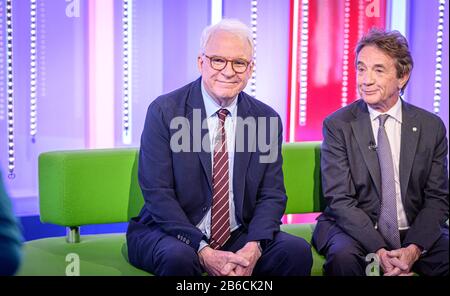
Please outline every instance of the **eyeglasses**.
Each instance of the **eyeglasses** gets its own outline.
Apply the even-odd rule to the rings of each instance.
[[[231,62],[232,68],[236,73],[241,74],[245,72],[251,62],[248,61],[244,59],[237,59],[229,60],[223,57],[217,56],[209,56],[205,54],[202,54],[210,60],[210,64],[213,69],[219,71],[223,70],[227,66],[228,62]]]

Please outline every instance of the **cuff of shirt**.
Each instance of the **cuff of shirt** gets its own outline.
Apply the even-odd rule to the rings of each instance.
[[[412,244],[415,244],[419,249],[421,253],[420,252],[420,256],[423,256],[427,254],[427,250],[425,250],[422,246],[417,244],[418,243],[410,243],[405,246],[408,246]]]
[[[256,241],[257,243],[257,247],[258,245],[259,250],[261,253],[262,255],[263,251],[263,248],[260,241]]]
[[[205,247],[210,245],[206,242],[207,241],[201,240],[199,244],[199,247],[197,253],[198,253]]]

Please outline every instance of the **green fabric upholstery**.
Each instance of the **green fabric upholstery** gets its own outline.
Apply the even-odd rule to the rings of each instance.
[[[64,237],[50,238],[35,240],[24,245],[24,262],[17,275],[66,275],[66,268],[73,262],[69,254],[76,254],[79,258],[80,275],[147,275],[149,274],[130,265],[127,260],[126,242],[124,234],[109,234],[107,235],[89,235],[83,236],[80,243],[72,244],[67,243]]]
[[[138,156],[137,149],[100,149],[98,150],[88,150],[53,152],[44,153],[39,156],[39,179],[40,213],[42,222],[66,226],[77,226],[95,224],[123,222],[127,222],[129,218],[137,215],[143,204],[143,198],[137,180],[137,162]]]
[[[303,238],[307,241],[310,242],[315,227],[315,223],[306,223],[302,224],[287,224],[281,225],[281,229],[286,232]],[[311,271],[311,275],[316,276],[323,275],[323,265],[326,259],[322,255],[318,254],[316,250],[312,247],[313,262],[313,266]]]
[[[96,224],[124,222],[137,215],[143,204],[143,198],[137,180],[138,151],[136,148],[122,149],[63,151],[42,153],[39,158],[39,185],[41,221],[68,227]],[[81,243],[68,244],[64,237],[48,238],[27,242],[24,246],[24,255],[23,262],[18,275],[64,275],[67,266],[66,257],[69,253],[76,253],[80,259],[80,275],[149,275],[145,272],[137,269],[128,263],[124,233],[111,235],[95,235],[81,236]],[[282,150],[284,161],[283,168],[288,200],[286,213],[290,214],[315,212],[320,211],[322,203],[320,180],[320,142],[285,143]],[[282,229],[291,234],[303,237],[310,242],[314,224],[282,225]],[[314,263],[312,275],[322,275],[323,258],[313,250]]]
[[[299,143],[292,143],[284,144],[282,149],[283,159],[283,169],[285,185],[288,198],[287,206],[285,214],[292,214],[318,212],[322,210],[321,206],[323,202],[320,179],[320,146],[321,142],[303,142]]]

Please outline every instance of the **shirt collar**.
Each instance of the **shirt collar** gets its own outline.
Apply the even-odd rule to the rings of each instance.
[[[202,80],[201,86],[201,90],[206,113],[206,118],[210,118],[210,117],[215,115],[218,110],[222,109],[222,108],[208,93],[205,88]],[[234,117],[236,116],[237,108],[237,97],[239,96],[236,96],[231,104],[225,108],[229,111],[231,116]]]
[[[394,106],[384,113],[382,113],[372,108],[368,105],[368,110],[370,114],[370,118],[373,122],[373,120],[377,120],[378,116],[382,114],[386,114],[390,116],[400,123],[402,123],[402,107],[401,98],[399,98]]]

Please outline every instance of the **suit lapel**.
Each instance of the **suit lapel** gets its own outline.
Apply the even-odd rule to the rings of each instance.
[[[238,217],[242,217],[242,210],[243,204],[246,174],[251,154],[248,150],[252,143],[248,143],[249,145],[245,145],[244,152],[235,152],[234,157],[233,180],[233,188],[236,213]],[[194,139],[199,137],[193,133],[198,133],[198,122],[194,122],[194,115],[200,111],[201,115],[201,124],[206,118],[206,113],[201,92],[201,77],[194,84],[187,100],[186,115],[189,121],[190,127],[190,140],[194,145]],[[199,153],[197,152],[209,184],[209,188],[212,195],[212,176],[211,153],[205,151],[202,146]],[[237,116],[244,119],[249,116],[250,105],[244,95],[240,93],[238,98],[237,109]],[[210,144],[209,136],[207,136],[208,131],[207,126],[201,129],[201,140],[205,139],[205,146],[209,148]],[[251,137],[252,141],[256,141],[256,137]],[[247,141],[248,137],[244,139]]]
[[[415,113],[408,104],[402,101],[402,116],[401,137],[400,160],[399,169],[400,179],[401,193],[403,204],[405,201],[406,190],[408,185],[412,167],[417,147],[419,137],[421,132],[421,128],[420,123],[417,118]]]
[[[373,136],[373,132],[370,120],[370,116],[366,105],[364,101],[360,100],[360,102],[354,106],[356,107],[352,111],[355,116],[355,120],[351,122],[352,129],[366,165],[370,173],[371,177],[374,182],[377,191],[379,196],[381,196],[381,180],[380,169],[377,154],[375,150],[369,148],[371,144],[375,143]]]
[[[205,139],[204,147],[210,148],[210,141],[209,136],[207,136],[208,131],[207,126],[204,128],[200,127],[206,118],[206,112],[201,91],[201,77],[193,84],[191,91],[187,100],[186,115],[189,121],[190,127],[190,139],[192,144],[191,147],[198,146],[192,150],[197,153],[201,162],[203,169],[208,181],[209,188],[212,194],[212,176],[211,153],[204,150],[201,142]],[[194,119],[200,112],[200,122]]]
[[[235,144],[234,164],[233,173],[233,184],[234,200],[235,200],[237,216],[242,218],[242,211],[244,196],[246,173],[248,169],[248,164],[252,153],[248,151],[248,147],[252,147],[250,146],[254,143],[247,143],[249,138],[247,135],[244,139],[245,143],[245,147],[243,152],[237,152],[236,149],[237,145]],[[237,118],[245,119],[247,117],[252,115],[249,113],[250,105],[245,97],[241,91],[238,98],[237,109]],[[253,142],[255,139],[256,141],[255,137],[250,137]],[[240,127],[236,127],[236,131],[237,129]]]

